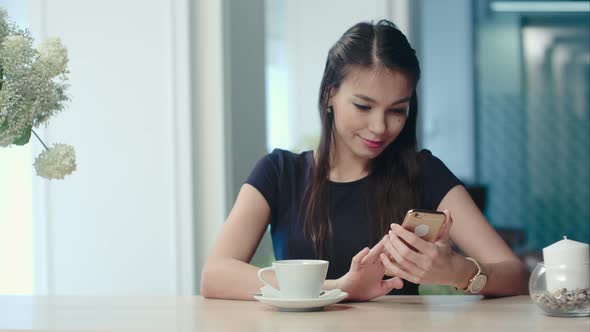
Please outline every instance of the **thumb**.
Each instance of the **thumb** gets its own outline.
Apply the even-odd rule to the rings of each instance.
[[[391,290],[395,289],[399,289],[403,288],[403,282],[401,278],[397,277],[393,277],[393,278],[385,280],[383,280],[381,285],[382,291],[381,297],[382,296],[388,294]]]
[[[438,241],[443,241],[448,242],[450,239],[450,232],[453,222],[451,215],[451,212],[447,209],[446,208],[443,212],[445,215],[445,220],[439,236],[438,237]]]

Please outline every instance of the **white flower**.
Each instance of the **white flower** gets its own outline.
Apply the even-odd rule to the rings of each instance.
[[[60,74],[66,73],[68,61],[67,50],[63,45],[59,38],[47,38],[38,46],[39,57],[38,61],[44,64],[43,68],[47,73],[50,77],[54,77]]]
[[[34,41],[28,30],[20,28],[8,19],[6,11],[0,7],[0,147],[27,144],[35,128],[47,123],[49,119],[63,110],[69,98],[66,92],[69,86],[67,82],[69,72],[67,67],[68,63],[67,51],[59,38],[50,38],[41,43],[37,49],[33,47]],[[75,153],[73,147],[62,144],[56,144],[51,148],[46,150],[36,158],[34,165],[38,175],[50,179],[61,179],[76,170]],[[45,146],[42,140],[37,136],[41,143]]]
[[[22,35],[9,35],[4,40],[0,49],[0,58],[2,61],[3,72],[7,79],[15,78],[19,78],[20,74],[28,71],[33,61],[34,51],[32,47],[33,40],[32,39]]]
[[[62,179],[76,170],[75,151],[73,147],[65,144],[54,144],[51,148],[41,153],[36,159],[34,165],[37,175],[50,179]]]

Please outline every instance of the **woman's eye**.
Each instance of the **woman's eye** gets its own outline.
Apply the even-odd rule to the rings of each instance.
[[[360,110],[366,111],[370,109],[370,106],[364,105],[353,103],[354,106]]]

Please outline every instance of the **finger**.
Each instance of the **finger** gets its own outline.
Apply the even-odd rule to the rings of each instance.
[[[395,277],[393,278],[381,281],[381,291],[377,297],[383,296],[386,295],[394,289],[399,289],[403,288],[403,282],[401,278]]]
[[[403,281],[401,278],[397,277],[393,277],[393,278],[385,280],[382,281],[382,290],[383,288],[385,294],[384,295],[388,293],[393,289],[402,289],[403,287]]]
[[[446,208],[443,212],[445,215],[445,220],[443,226],[439,235],[436,241],[443,241],[448,242],[450,238],[450,232],[453,222],[450,211]]]
[[[414,283],[418,283],[418,278],[403,269],[397,265],[393,263],[383,254],[379,256],[384,266],[389,270],[399,277]]]
[[[395,250],[392,246],[391,248],[391,244],[389,244],[389,248],[384,247],[387,246],[384,243],[384,246],[383,254],[385,254],[390,261],[395,260],[393,256],[390,252],[390,251]],[[385,269],[384,274],[391,277],[394,277],[395,275],[393,272],[386,268]]]
[[[384,275],[391,277],[395,277],[396,275],[391,271],[386,268],[385,267]]]
[[[415,275],[423,275],[425,270],[412,261],[407,258],[411,255],[419,255],[410,249],[404,244],[393,234],[389,237],[392,238],[392,242],[386,244],[386,247],[398,265],[402,267],[405,270]]]
[[[400,258],[396,257],[396,261],[401,265],[405,266],[408,261],[411,265],[416,267],[416,271],[410,271],[414,273],[418,273],[419,271],[428,270],[429,266],[431,265],[429,257],[424,254],[415,251],[409,248],[398,236],[391,232],[390,238],[392,247],[396,251]]]
[[[398,265],[394,258],[392,257],[390,257],[386,254],[384,253],[380,255],[377,258],[381,263],[385,269],[385,272],[382,272],[386,275],[390,277],[394,277],[397,275],[391,271],[382,263],[381,256],[384,256],[390,264],[392,264],[396,266],[400,269],[402,269],[402,267]]]
[[[382,240],[378,243],[374,246],[374,247],[370,249],[369,253],[362,259],[361,264],[373,263],[377,260],[380,253],[383,252],[384,248],[384,240],[387,235],[382,238]]]
[[[361,262],[364,257],[365,257],[369,250],[368,247],[365,247],[358,253],[353,257],[350,270],[353,271],[358,271],[360,268]]]
[[[396,224],[391,224],[391,228],[395,234],[400,238],[404,240],[406,243],[422,253],[426,253],[432,250],[432,244],[422,239],[413,233],[407,230],[401,226]]]

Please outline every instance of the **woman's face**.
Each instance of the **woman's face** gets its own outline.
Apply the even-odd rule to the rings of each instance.
[[[336,149],[336,153],[342,157],[343,153],[355,159],[361,159],[368,160],[377,157],[388,145],[394,141],[402,130],[407,120],[410,100],[414,88],[407,76],[398,71],[394,71],[383,68],[370,68],[358,66],[351,66],[340,86],[331,97],[329,105],[333,106],[334,118],[334,142]]]

